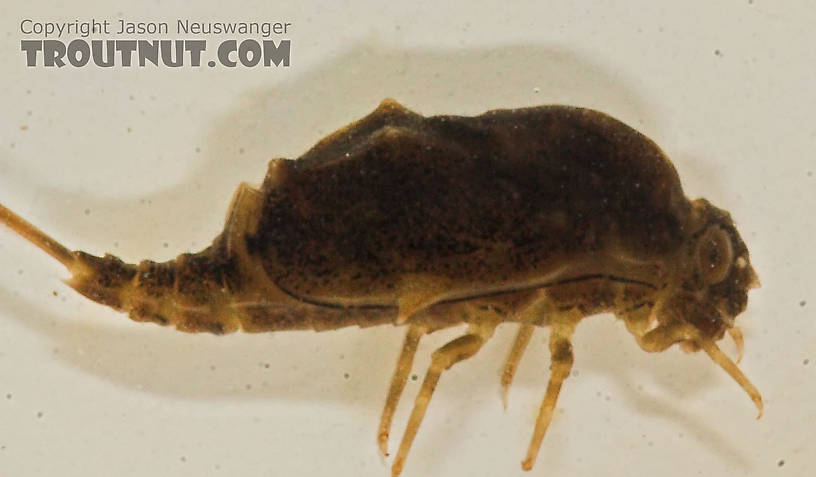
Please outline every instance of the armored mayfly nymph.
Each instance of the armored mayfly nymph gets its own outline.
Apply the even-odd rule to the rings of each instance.
[[[170,262],[129,264],[109,254],[101,257],[70,250],[1,205],[0,221],[61,262],[73,276],[65,282],[85,297],[128,314],[133,320],[170,325],[181,331],[223,334],[236,331],[330,330],[347,326],[404,325],[407,333],[386,398],[376,441],[386,456],[392,417],[404,388],[421,337],[438,330],[466,323],[464,334],[435,350],[392,465],[393,476],[400,473],[440,376],[447,368],[476,354],[502,322],[518,323],[519,329],[500,377],[505,396],[535,327],[550,327],[551,375],[522,468],[532,468],[555,407],[559,391],[573,364],[571,336],[582,318],[609,311],[621,319],[644,351],[659,352],[677,343],[687,351],[703,350],[742,387],[762,413],[761,394],[716,343],[728,331],[742,355],[742,336],[734,320],[747,306],[747,291],[759,285],[746,248],[729,214],[703,199],[687,200],[673,165],[654,142],[619,121],[597,111],[567,106],[548,106],[491,111],[475,117],[443,116],[423,117],[388,99],[369,115],[328,136],[296,160],[274,159],[260,189],[243,183],[234,196],[223,232],[203,252],[182,254]]]

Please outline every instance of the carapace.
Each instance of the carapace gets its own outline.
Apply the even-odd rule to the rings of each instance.
[[[203,252],[183,254],[168,262],[128,264],[111,255],[99,257],[66,248],[6,208],[0,205],[0,221],[60,261],[73,276],[65,282],[87,298],[127,313],[134,320],[169,325],[188,332],[278,331],[296,329],[330,330],[346,326],[405,325],[408,330],[387,397],[376,439],[385,456],[392,417],[405,385],[421,336],[443,328],[467,323],[465,333],[435,351],[392,466],[393,475],[399,475],[442,371],[476,354],[501,322],[521,324],[500,379],[505,395],[534,328],[550,326],[551,376],[522,468],[531,469],[553,412],[559,391],[574,362],[570,338],[580,319],[603,311],[616,314],[646,352],[661,351],[676,343],[688,351],[703,350],[741,385],[762,413],[761,394],[715,343],[729,331],[742,353],[742,336],[733,321],[746,307],[748,290],[759,285],[746,248],[729,214],[703,199],[687,200],[674,167],[654,142],[623,123],[597,111],[562,105],[491,111],[475,117],[445,116],[423,117],[387,99],[372,113],[323,139],[297,160],[274,159],[259,190],[243,183],[234,196],[223,232]]]

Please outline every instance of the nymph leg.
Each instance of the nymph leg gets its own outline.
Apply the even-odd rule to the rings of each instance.
[[[736,364],[739,364],[744,354],[744,339],[743,334],[739,328],[735,327],[732,327],[727,330],[729,334],[735,343],[737,350],[737,357]]]
[[[442,372],[459,362],[474,356],[492,334],[497,323],[492,322],[473,326],[469,329],[467,334],[453,340],[435,351],[421,388],[417,397],[398,451],[392,467],[392,476],[396,477],[401,473],[405,460],[422,421],[429,403]]]
[[[536,423],[526,457],[521,465],[524,470],[529,470],[533,467],[546,431],[551,421],[554,410],[563,381],[569,376],[573,362],[573,354],[570,339],[575,327],[575,321],[565,319],[565,323],[557,322],[552,324],[549,344],[551,355],[551,375],[545,396],[541,405]]]
[[[763,402],[759,392],[732,360],[725,355],[711,338],[700,337],[698,332],[690,325],[682,321],[675,321],[665,324],[661,324],[638,339],[641,348],[650,352],[663,351],[673,344],[687,340],[692,341],[706,352],[710,358],[732,377],[750,397],[756,406],[761,418],[763,407]]]
[[[509,389],[512,382],[521,358],[531,338],[534,331],[534,325],[527,323],[523,323],[519,328],[510,352],[504,366],[501,378],[502,396],[503,407],[507,409],[507,401]]]
[[[382,414],[377,437],[379,448],[384,457],[388,455],[387,446],[390,428],[394,412],[404,389],[409,374],[411,370],[416,350],[421,336],[426,333],[426,327],[415,325],[411,325],[408,330],[402,348],[391,382]]]

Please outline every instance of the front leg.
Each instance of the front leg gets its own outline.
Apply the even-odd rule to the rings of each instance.
[[[693,327],[687,323],[680,321],[674,321],[669,323],[661,324],[649,331],[639,336],[635,335],[639,345],[644,351],[651,352],[659,352],[663,351],[676,343],[693,339],[695,335]]]
[[[665,350],[673,344],[680,342],[692,342],[698,349],[702,348],[710,358],[733,378],[748,395],[754,403],[759,412],[758,419],[763,413],[763,400],[758,390],[742,372],[735,363],[722,352],[713,339],[701,336],[699,332],[690,324],[680,320],[659,324],[653,329],[639,336],[635,336],[641,348],[648,352],[659,352]]]
[[[617,317],[624,321],[628,331],[634,336],[638,344],[646,352],[658,352],[663,351],[676,343],[693,339],[696,335],[695,330],[687,323],[681,320],[674,320],[656,323],[657,318],[664,306],[664,300],[660,299],[650,306],[643,304],[616,313]]]

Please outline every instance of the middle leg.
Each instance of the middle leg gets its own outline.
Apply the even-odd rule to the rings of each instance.
[[[572,345],[570,339],[574,330],[576,321],[568,317],[564,320],[560,320],[551,325],[549,344],[551,355],[551,374],[546,393],[541,405],[532,437],[528,449],[527,454],[522,464],[523,469],[529,471],[535,463],[544,436],[551,421],[563,381],[569,376],[573,362]]]
[[[529,323],[523,323],[519,328],[511,349],[504,366],[501,378],[502,402],[505,409],[507,409],[507,404],[509,389],[514,377],[521,358],[534,332],[535,326]]]

